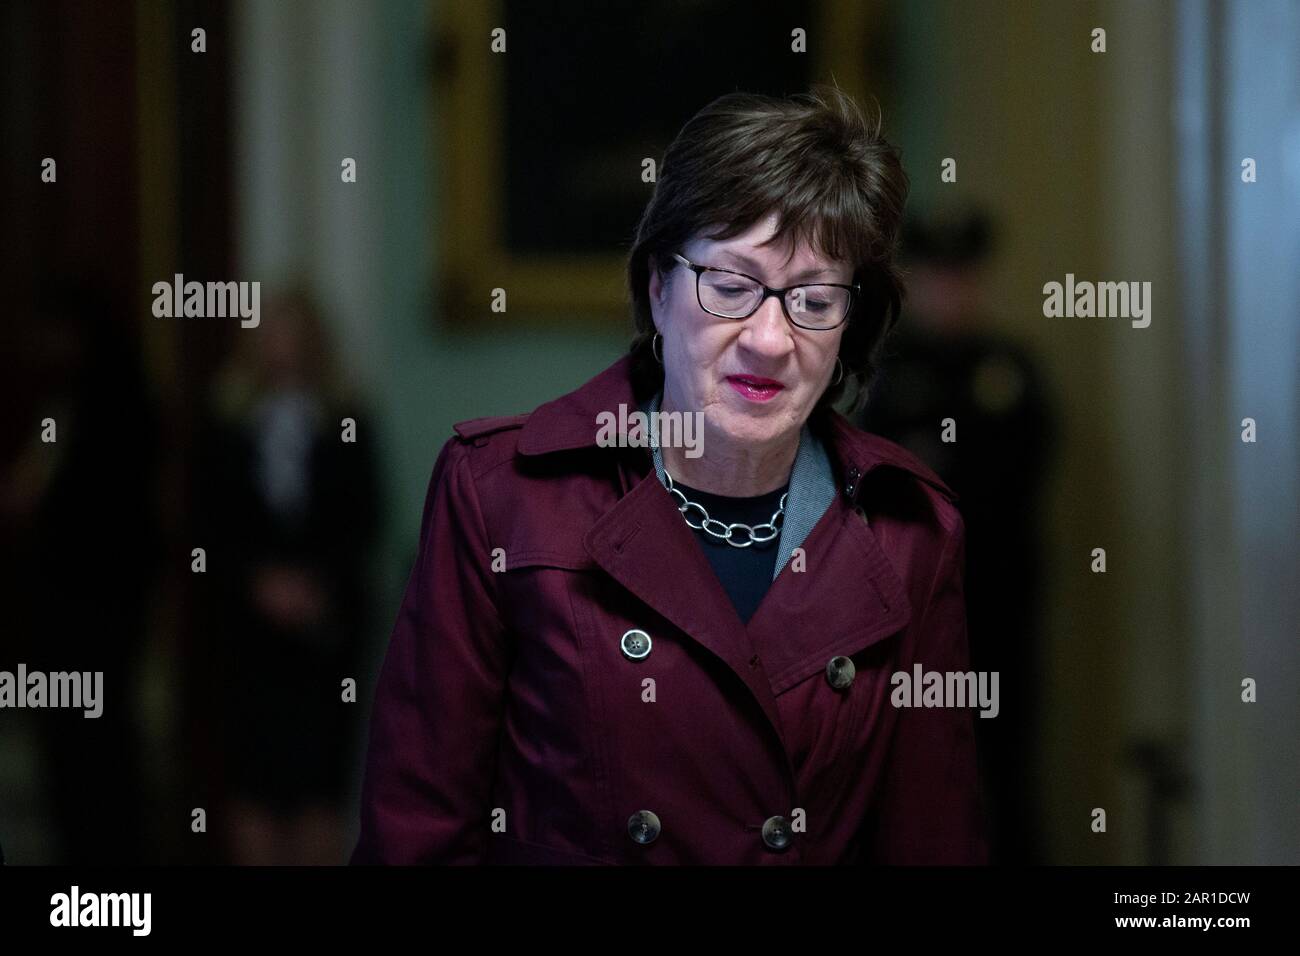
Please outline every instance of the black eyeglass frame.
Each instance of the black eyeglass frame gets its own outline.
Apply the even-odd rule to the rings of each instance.
[[[861,289],[861,283],[846,284],[836,283],[801,283],[784,288],[772,288],[753,276],[735,270],[699,265],[674,252],[671,256],[696,275],[697,302],[702,310],[717,317],[739,321],[749,318],[761,308],[769,296],[776,295],[780,300],[783,313],[789,322],[799,328],[816,332],[833,331],[847,323],[852,315]],[[850,292],[849,303],[844,316],[836,325],[827,327],[810,327],[797,322],[790,313],[785,295],[795,289],[811,286],[828,286],[846,289]],[[750,312],[742,316],[722,315],[704,307],[700,293],[700,276],[707,271],[736,275],[747,279],[759,285],[763,294]]]

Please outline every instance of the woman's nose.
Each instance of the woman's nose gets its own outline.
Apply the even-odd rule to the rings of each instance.
[[[768,297],[754,314],[745,320],[745,327],[742,331],[742,338],[745,345],[755,351],[776,356],[786,354],[792,345],[790,325],[784,313],[782,300],[776,295]]]

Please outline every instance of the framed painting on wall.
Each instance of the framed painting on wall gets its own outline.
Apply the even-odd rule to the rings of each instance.
[[[878,3],[847,0],[609,0],[594,4],[562,0],[477,0],[434,4],[435,53],[434,144],[440,187],[435,275],[444,321],[456,328],[490,315],[495,326],[512,321],[592,321],[628,312],[623,267],[639,217],[653,189],[646,160],[656,165],[683,123],[710,100],[733,90],[784,95],[807,91],[812,83],[833,81],[862,102],[867,83],[867,37],[877,19]],[[490,311],[494,289],[506,290],[506,312]]]

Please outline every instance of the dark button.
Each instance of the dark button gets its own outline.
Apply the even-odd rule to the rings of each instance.
[[[620,644],[622,652],[629,660],[642,660],[650,653],[652,644],[650,636],[644,631],[639,629],[630,629],[622,636]]]
[[[641,844],[650,844],[656,839],[661,831],[660,820],[654,812],[646,810],[641,810],[631,815],[628,821],[628,833],[634,841]]]
[[[776,850],[784,850],[789,846],[792,840],[792,832],[789,824],[784,817],[777,815],[768,818],[764,823],[762,829],[762,839],[769,848]]]
[[[829,661],[826,668],[826,677],[831,686],[837,690],[842,690],[850,686],[855,677],[856,671],[855,665],[850,658],[843,656],[836,656]]]

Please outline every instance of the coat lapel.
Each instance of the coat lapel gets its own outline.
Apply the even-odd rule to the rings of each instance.
[[[724,662],[749,689],[778,733],[782,732],[773,691],[754,660],[755,651],[725,591],[666,490],[659,483],[654,472],[650,471],[591,527],[583,541],[588,553],[610,576],[690,638]]]
[[[866,522],[853,511],[843,499],[836,499],[803,543],[805,570],[798,571],[789,563],[776,578],[748,624],[747,635],[765,663],[765,672],[773,693],[777,695],[825,668],[833,656],[849,656],[909,626],[912,611],[905,587]]]

